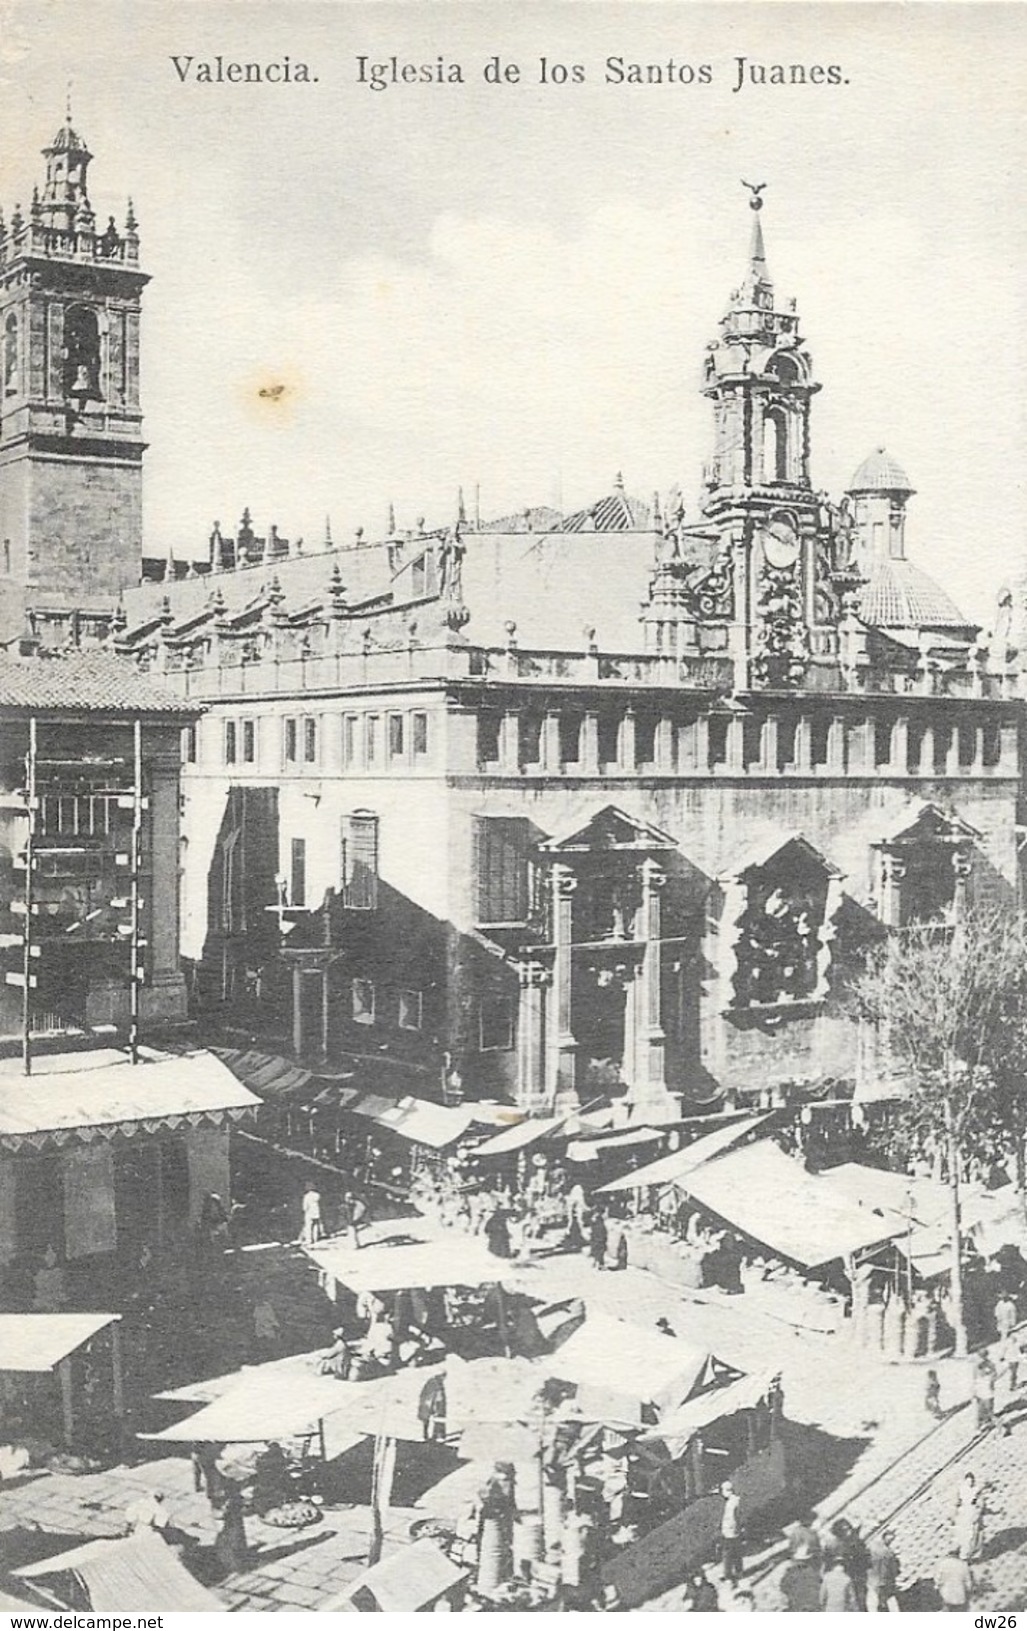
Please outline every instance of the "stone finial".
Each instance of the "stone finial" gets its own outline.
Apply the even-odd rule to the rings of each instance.
[[[329,591],[329,613],[333,619],[338,620],[346,615],[345,587],[343,583],[339,565],[336,561],[331,573]]]
[[[508,649],[514,649],[517,644],[517,623],[512,620],[507,620],[504,625],[507,638],[507,645]]]
[[[331,519],[330,514],[326,514],[325,521],[324,544],[325,549],[329,550],[334,547],[332,535]]]
[[[465,526],[467,522],[467,518],[463,486],[458,487],[457,512],[457,523],[461,526]]]
[[[16,238],[21,234],[24,224],[24,220],[20,203],[16,203],[11,220],[11,229],[12,237]]]
[[[388,506],[387,519],[387,537],[391,538],[396,535],[396,517],[394,504],[391,501]]]
[[[33,189],[30,211],[30,218],[33,224],[37,224],[41,218],[41,204],[38,186],[34,186]]]

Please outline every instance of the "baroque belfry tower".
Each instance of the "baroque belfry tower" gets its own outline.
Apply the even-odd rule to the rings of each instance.
[[[704,522],[718,532],[723,559],[730,559],[733,591],[730,643],[738,685],[777,688],[801,683],[810,653],[810,632],[817,620],[817,543],[822,520],[821,502],[810,480],[810,413],[812,397],[820,388],[813,378],[811,359],[802,338],[794,299],[786,304],[777,300],[767,265],[761,221],[763,187],[748,184],[753,215],[749,263],[742,285],[733,292],[717,340],[708,347],[703,388],[715,407],[714,457],[706,469]]]
[[[148,278],[139,268],[139,238],[131,201],[121,230],[112,217],[99,232],[88,192],[87,174],[92,155],[73,127],[69,117],[45,150],[46,174],[42,196],[36,188],[27,215],[17,206],[8,224],[0,220],[0,639],[22,634],[27,610],[109,616],[122,590],[140,579],[143,439],[139,391],[140,299]]]

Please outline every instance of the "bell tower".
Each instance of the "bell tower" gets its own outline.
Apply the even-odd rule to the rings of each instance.
[[[765,185],[745,183],[753,216],[748,266],[742,283],[732,294],[718,337],[707,349],[703,389],[714,405],[714,455],[705,472],[704,519],[720,533],[722,551],[732,564],[733,601],[730,643],[739,688],[793,686],[801,683],[809,657],[809,632],[815,616],[816,543],[821,507],[810,480],[810,405],[820,387],[813,379],[811,358],[802,339],[794,302],[778,301],[767,265],[761,218]]]
[[[86,180],[92,155],[72,125],[70,107],[67,119],[45,150],[46,171],[42,194],[35,188],[27,216],[17,205],[9,222],[0,224],[0,639],[22,632],[26,608],[51,614],[67,610],[110,612],[121,590],[139,579],[141,555],[143,438],[139,391],[140,296],[148,278],[139,268],[139,236],[131,201],[121,228],[111,219],[98,233]]]

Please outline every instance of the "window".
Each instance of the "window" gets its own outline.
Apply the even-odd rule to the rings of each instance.
[[[256,758],[256,722],[252,720],[243,720],[242,725],[242,756],[243,762],[250,764],[254,763]]]
[[[101,345],[98,314],[93,308],[84,306],[70,306],[65,314],[64,383],[64,396],[82,402],[90,399],[100,400]]]
[[[378,903],[378,816],[369,811],[358,811],[343,818],[341,839],[340,876],[342,899],[345,907],[356,910],[374,910]]]
[[[559,739],[559,757],[562,765],[578,763],[582,722],[581,716],[575,713],[561,713],[558,721]]]
[[[402,714],[389,714],[388,719],[388,749],[390,758],[403,757],[405,734],[404,728],[405,722]]]
[[[182,732],[182,753],[183,761],[191,764],[197,762],[197,725],[188,725]]]
[[[412,734],[412,749],[415,757],[425,757],[428,752],[428,715],[423,712],[414,712],[411,720]]]
[[[284,755],[286,762],[294,763],[298,756],[298,739],[297,720],[289,718],[284,721]]]
[[[230,765],[236,763],[237,743],[236,725],[234,721],[226,721],[224,728],[224,762]]]
[[[352,1017],[355,1022],[363,1024],[375,1024],[375,987],[371,981],[363,978],[354,978],[352,982]]]
[[[4,394],[8,396],[16,394],[18,389],[19,361],[18,316],[12,312],[7,317],[4,335],[3,379],[4,383]]]
[[[505,995],[482,997],[479,1012],[479,1033],[480,1051],[507,1051],[513,1047],[513,1013],[511,1000]]]
[[[290,904],[294,907],[304,907],[306,903],[306,840],[301,838],[296,838],[291,841],[291,873]]]
[[[414,990],[399,990],[398,1017],[399,1027],[406,1030],[420,1030],[422,1025],[422,992]]]
[[[499,758],[501,729],[503,716],[498,710],[484,710],[478,715],[477,730],[479,763],[483,765],[496,762]]]
[[[343,724],[343,758],[346,767],[355,765],[357,761],[358,723],[358,715],[349,714],[344,717]]]
[[[377,761],[380,719],[378,715],[368,715],[366,722],[366,761],[369,766]]]
[[[529,836],[527,819],[520,817],[477,817],[475,821],[477,908],[477,922],[485,924],[524,923],[529,915]]]
[[[318,731],[316,718],[306,717],[303,722],[304,758],[305,763],[316,763],[318,756]]]

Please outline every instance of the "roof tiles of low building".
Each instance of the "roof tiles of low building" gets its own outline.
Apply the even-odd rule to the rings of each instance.
[[[42,712],[51,711],[113,714],[132,717],[157,715],[193,718],[202,710],[139,671],[138,665],[105,651],[70,651],[66,653],[17,657],[7,653],[0,654],[0,708]]]

